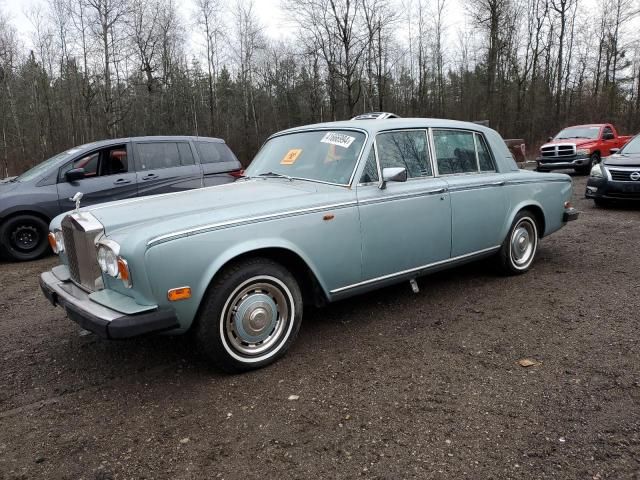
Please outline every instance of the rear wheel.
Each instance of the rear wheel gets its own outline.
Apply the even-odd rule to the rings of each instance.
[[[254,258],[242,261],[228,267],[216,278],[205,296],[195,327],[196,339],[202,351],[218,368],[231,373],[245,371],[266,366],[283,356],[296,337],[302,321],[302,296],[297,282],[291,273],[281,265],[267,258]]]
[[[39,217],[25,214],[12,217],[5,221],[0,227],[0,244],[9,259],[16,261],[25,261],[34,260],[44,255],[48,248],[48,226],[46,222]]]
[[[537,251],[538,241],[538,229],[535,217],[529,210],[523,210],[517,214],[498,254],[498,260],[499,266],[502,272],[509,275],[521,274],[528,270],[533,262]]]

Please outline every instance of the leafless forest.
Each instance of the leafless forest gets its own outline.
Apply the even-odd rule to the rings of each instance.
[[[471,120],[488,119],[505,137],[521,137],[534,146],[566,122],[613,121],[627,134],[640,130],[640,35],[637,0],[471,0],[454,4],[449,0],[282,0],[281,7],[294,24],[297,32],[286,41],[270,39],[252,1],[195,0],[194,14],[188,15],[176,0],[52,0],[30,11],[31,41],[26,45],[9,15],[0,9],[0,176],[15,174],[68,147],[106,137],[160,134],[216,135],[225,139],[246,164],[269,133],[291,126],[350,117],[355,113],[374,110],[392,111],[403,116],[429,116]],[[453,15],[465,19],[460,26],[449,25]]]

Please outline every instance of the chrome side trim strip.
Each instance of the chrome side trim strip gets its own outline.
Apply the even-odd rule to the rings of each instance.
[[[550,182],[571,183],[572,181],[570,177],[567,179],[558,178],[554,179],[547,179],[541,178],[543,179],[523,180],[509,180],[505,181],[505,185],[517,185],[524,184],[545,183]]]
[[[493,182],[469,185],[461,186],[449,186],[449,191],[453,193],[453,192],[473,190],[485,188],[504,186],[506,183],[504,180],[499,182]]]
[[[336,289],[329,291],[333,294],[343,292],[343,291],[359,287],[400,276],[424,270],[456,261],[490,252],[495,251],[501,248],[501,245],[496,246],[473,252],[448,259],[432,263],[418,267],[378,277],[361,282]]]
[[[310,213],[317,213],[325,211],[328,209],[340,209],[358,205],[356,201],[350,201],[341,203],[325,205],[314,207],[271,214],[260,215],[239,220],[231,220],[215,223],[178,231],[152,238],[146,243],[148,247],[170,240],[221,229],[228,228],[270,220],[278,219]]]
[[[361,205],[383,203],[389,201],[407,199],[420,197],[433,195],[446,193],[448,189],[443,187],[442,188],[425,191],[415,192],[403,194],[399,194],[395,195],[377,198],[372,198],[358,201],[358,204]]]

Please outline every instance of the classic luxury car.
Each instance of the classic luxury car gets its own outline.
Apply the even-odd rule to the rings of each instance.
[[[15,261],[33,260],[44,254],[49,248],[47,240],[48,224],[56,216],[73,208],[72,197],[78,192],[83,193],[83,202],[85,206],[109,201],[184,190],[232,182],[242,174],[240,163],[223,140],[205,137],[153,136],[105,140],[78,146],[58,154],[17,177],[0,180],[0,253]]]
[[[470,123],[443,120],[394,118],[381,120],[333,122],[295,128],[275,134],[267,140],[241,179],[229,185],[81,208],[51,221],[50,241],[62,264],[41,275],[41,288],[51,302],[62,306],[72,320],[103,337],[115,339],[155,332],[178,334],[191,330],[205,354],[221,369],[238,372],[267,365],[285,353],[299,331],[305,303],[320,305],[397,282],[409,281],[416,290],[415,277],[492,255],[506,274],[524,273],[533,263],[540,238],[557,230],[578,215],[569,202],[572,192],[571,178],[563,174],[542,174],[518,169],[502,138],[493,130]]]
[[[623,148],[592,168],[587,184],[585,194],[586,198],[592,198],[597,206],[606,206],[613,201],[640,200],[640,134],[626,144]]]

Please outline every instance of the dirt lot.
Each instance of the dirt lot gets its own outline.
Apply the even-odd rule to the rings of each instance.
[[[239,376],[226,376],[213,371],[193,353],[190,343],[184,338],[153,338],[111,343],[86,334],[47,303],[37,288],[37,274],[55,263],[54,257],[30,264],[0,264],[0,478],[95,479],[154,478],[443,478],[529,478],[606,479],[640,478],[640,254],[640,208],[599,209],[581,198],[586,179],[575,177],[575,203],[582,212],[580,219],[543,241],[533,271],[510,279],[495,275],[485,262],[421,279],[417,296],[405,284],[308,312],[298,340],[286,358],[269,368]],[[541,364],[523,369],[517,362],[526,357]]]

